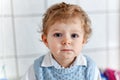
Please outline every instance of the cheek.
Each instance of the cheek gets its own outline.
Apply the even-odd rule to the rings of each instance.
[[[48,43],[48,47],[52,50],[56,50],[58,47],[58,43],[56,41],[52,40],[51,39]]]
[[[76,44],[75,47],[75,48],[77,52],[80,52],[83,47],[84,44],[81,42],[76,42],[80,44]]]
[[[54,53],[58,53],[59,51],[59,47],[55,44],[53,44],[49,46],[50,51],[54,54]]]

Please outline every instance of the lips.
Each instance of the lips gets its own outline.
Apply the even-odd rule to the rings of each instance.
[[[63,49],[60,51],[74,51],[71,49]]]

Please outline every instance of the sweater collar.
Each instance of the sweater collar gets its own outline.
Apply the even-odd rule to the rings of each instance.
[[[47,53],[49,54],[46,54],[42,62],[41,66],[44,67],[49,67],[53,66],[58,69],[64,68],[60,66],[52,56],[51,53]],[[76,60],[74,62],[70,67],[73,66],[79,66],[77,65],[82,66],[87,66],[87,62],[85,57],[84,56],[80,54],[81,55],[77,56]]]

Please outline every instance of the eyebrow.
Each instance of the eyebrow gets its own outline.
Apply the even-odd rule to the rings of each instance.
[[[60,29],[54,29],[51,31],[60,31]]]
[[[82,29],[80,30],[71,30],[74,32],[80,32],[80,33],[84,31]]]

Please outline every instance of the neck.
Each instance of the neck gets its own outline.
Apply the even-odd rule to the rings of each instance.
[[[67,68],[71,66],[75,60],[77,58],[72,59],[74,60],[69,59],[61,60],[56,60],[61,66],[62,67]]]

